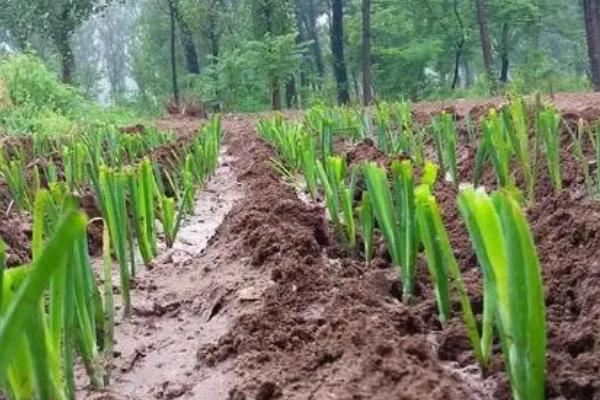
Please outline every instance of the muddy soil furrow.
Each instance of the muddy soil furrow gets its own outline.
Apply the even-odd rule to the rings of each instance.
[[[181,398],[220,400],[319,399],[432,399],[510,399],[510,395],[499,351],[495,354],[489,377],[480,378],[462,324],[457,316],[443,332],[436,319],[436,307],[423,258],[418,260],[417,305],[407,306],[400,301],[397,272],[390,265],[383,246],[379,248],[373,269],[368,270],[335,243],[322,207],[302,201],[294,189],[282,181],[268,161],[275,156],[270,147],[256,137],[254,118],[229,116],[222,121],[226,135],[222,164],[216,176],[199,196],[195,216],[187,222],[174,249],[161,253],[152,269],[141,271],[134,294],[134,316],[117,328],[116,368],[109,392],[88,394],[88,399],[163,399]],[[557,197],[543,191],[538,205],[528,211],[544,270],[548,305],[549,351],[548,399],[596,400],[600,398],[600,345],[598,341],[600,305],[600,207],[567,192]],[[479,272],[471,245],[456,210],[456,192],[453,186],[441,181],[435,190],[476,311],[481,311]],[[379,156],[366,144],[348,154],[349,161]],[[579,186],[569,171],[564,178]]]
[[[194,216],[184,222],[177,241],[171,249],[163,249],[150,268],[140,267],[132,294],[132,317],[126,321],[121,321],[116,328],[115,363],[109,390],[99,393],[88,392],[85,388],[80,391],[81,398],[98,399],[171,399],[175,398],[212,399],[226,398],[234,381],[230,366],[226,364],[209,370],[198,365],[195,350],[199,344],[213,342],[226,333],[236,312],[226,313],[225,298],[236,290],[243,280],[239,273],[239,263],[219,264],[221,249],[214,251],[207,247],[213,237],[216,230],[237,199],[243,196],[243,188],[235,181],[226,147],[222,151],[221,165],[205,189],[199,192]]]
[[[393,297],[396,274],[393,270],[378,270],[362,275],[358,264],[346,258],[330,236],[323,208],[308,205],[299,199],[294,189],[283,183],[270,166],[271,150],[255,136],[253,119],[224,119],[226,151],[217,175],[199,197],[195,217],[187,222],[174,249],[162,252],[150,270],[140,269],[133,295],[133,317],[117,326],[115,368],[109,391],[98,393],[81,391],[82,398],[97,399],[259,399],[284,398],[288,399],[371,398],[484,399],[486,390],[471,375],[448,364],[440,364],[434,350],[437,339],[428,332],[427,323]],[[433,311],[432,303],[422,306]]]
[[[448,329],[442,331],[437,321],[433,294],[423,258],[418,263],[417,306],[407,307],[398,300],[397,276],[380,248],[377,264],[380,269],[365,271],[362,265],[340,250],[328,233],[323,209],[306,204],[276,176],[267,161],[273,154],[269,147],[255,138],[251,120],[234,123],[229,145],[237,160],[233,165],[239,180],[247,187],[246,195],[227,217],[218,232],[215,243],[239,243],[231,257],[250,257],[253,265],[275,282],[265,293],[262,307],[237,319],[229,332],[214,345],[202,347],[199,353],[201,363],[217,366],[233,358],[239,378],[230,399],[330,399],[446,399],[459,398],[510,399],[510,395],[500,351],[496,351],[487,380],[478,376],[468,341],[458,313]],[[600,399],[600,266],[600,208],[596,203],[582,198],[576,169],[565,167],[563,181],[567,190],[556,197],[549,188],[547,173],[541,173],[538,203],[527,211],[538,246],[545,281],[549,338],[547,399]],[[436,192],[476,310],[481,311],[480,273],[472,247],[457,212],[455,188],[445,182],[439,182]]]
[[[274,155],[269,147],[255,137],[253,121],[247,119],[224,121],[224,127],[236,133],[229,137],[228,146],[237,159],[232,164],[238,178],[246,186],[245,195],[226,218],[211,246],[219,247],[234,244],[236,251],[229,255],[229,259],[250,258],[251,264],[245,266],[244,274],[258,271],[273,281],[264,294],[261,307],[238,318],[228,333],[213,345],[201,346],[198,357],[201,365],[216,366],[233,361],[238,378],[229,399],[388,399],[392,398],[449,399],[488,399],[491,388],[481,383],[478,378],[449,364],[440,363],[435,351],[437,338],[429,333],[428,323],[418,313],[432,317],[435,309],[433,303],[424,301],[415,312],[395,298],[397,273],[390,269],[364,272],[361,264],[347,257],[330,236],[323,209],[307,204],[299,199],[294,189],[283,183],[270,166],[268,160]]]

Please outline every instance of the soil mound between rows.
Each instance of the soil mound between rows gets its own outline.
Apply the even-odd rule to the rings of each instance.
[[[377,270],[355,273],[363,267],[350,260],[327,258],[327,252],[335,240],[329,236],[323,210],[302,202],[291,187],[282,182],[267,162],[274,155],[268,146],[255,137],[250,122],[242,126],[236,125],[236,133],[228,138],[230,151],[239,157],[234,166],[247,187],[247,196],[231,212],[218,231],[211,246],[226,244],[239,250],[230,257],[248,257],[252,268],[263,268],[274,282],[264,294],[263,305],[257,312],[245,314],[236,321],[232,329],[214,345],[201,347],[198,352],[199,362],[211,365],[233,358],[242,380],[230,393],[230,399],[254,398],[262,400],[280,398],[295,399],[336,397],[342,399],[472,399],[485,398],[484,391],[467,375],[463,375],[439,360],[430,336],[428,325],[420,315],[430,313],[429,302],[424,313],[422,307],[411,308],[401,304],[392,294],[397,279],[396,270]]]

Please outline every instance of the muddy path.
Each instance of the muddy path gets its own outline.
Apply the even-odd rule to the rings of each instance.
[[[108,390],[98,393],[81,388],[79,398],[97,399],[200,398],[214,399],[225,398],[234,380],[229,366],[208,370],[199,367],[196,356],[197,346],[215,341],[228,330],[232,320],[240,310],[230,313],[220,313],[226,296],[235,292],[243,281],[238,263],[221,264],[220,260],[224,259],[223,249],[212,249],[209,245],[217,229],[236,201],[243,196],[243,188],[236,180],[230,165],[231,158],[223,147],[220,164],[215,176],[198,195],[194,214],[183,223],[177,240],[172,249],[161,249],[159,255],[149,268],[140,267],[132,293],[132,317],[126,321],[120,320],[115,328],[115,355],[111,382]],[[118,289],[118,277],[115,273],[113,286]],[[121,306],[117,305],[117,316]]]

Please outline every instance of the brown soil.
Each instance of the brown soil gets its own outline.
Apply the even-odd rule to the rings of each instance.
[[[226,219],[214,242],[240,243],[231,257],[239,258],[250,257],[251,263],[270,275],[275,284],[264,296],[262,308],[256,313],[243,315],[228,333],[215,344],[201,347],[199,357],[203,365],[217,365],[233,357],[240,381],[229,398],[383,398],[510,398],[501,355],[497,349],[489,377],[483,381],[473,372],[474,363],[463,326],[458,319],[452,322],[449,329],[441,331],[436,321],[435,307],[423,260],[419,260],[418,305],[408,308],[398,301],[394,273],[387,269],[362,272],[356,261],[343,258],[334,260],[327,258],[334,241],[323,227],[323,210],[318,211],[297,199],[293,191],[278,180],[263,162],[273,155],[269,149],[240,130],[231,140],[232,153],[240,146],[241,178],[248,186],[247,196]],[[596,399],[600,397],[600,265],[600,205],[582,199],[582,182],[577,161],[563,149],[563,183],[567,190],[557,197],[553,193],[544,164],[539,165],[540,184],[536,194],[539,202],[528,211],[542,261],[547,297],[549,338],[547,398],[552,399]],[[481,294],[477,262],[456,208],[456,189],[442,181],[436,191],[476,311],[481,311]],[[346,154],[349,161],[381,157],[369,143],[362,143]],[[380,251],[376,266],[388,268],[385,252]],[[486,171],[488,185],[494,186],[493,171]],[[469,170],[464,168],[464,179],[470,178]],[[465,160],[467,165],[473,156],[467,154]]]
[[[88,225],[88,243],[90,254],[93,256],[100,256],[102,253],[103,227],[103,223],[100,219],[102,218],[102,213],[96,199],[95,193],[90,189],[86,189],[78,196],[81,209],[86,213],[90,221]]]
[[[423,258],[419,258],[416,304],[410,307],[400,302],[396,271],[391,268],[385,249],[380,245],[373,268],[368,270],[359,262],[343,254],[331,233],[323,208],[302,202],[293,188],[283,183],[268,163],[274,152],[254,134],[255,118],[228,116],[224,119],[226,150],[222,167],[198,200],[197,216],[183,227],[185,232],[173,250],[164,250],[150,269],[140,269],[133,294],[134,316],[118,325],[114,377],[108,391],[93,394],[81,388],[80,397],[95,399],[168,399],[179,398],[220,400],[319,399],[510,399],[510,394],[499,348],[495,353],[488,378],[479,377],[459,315],[442,332]],[[600,400],[600,205],[583,197],[580,168],[565,144],[562,154],[564,193],[554,195],[543,163],[538,166],[540,178],[536,204],[527,211],[537,243],[545,281],[549,335],[547,399]],[[457,211],[455,187],[442,180],[435,191],[476,313],[481,311],[480,272],[468,237]],[[555,96],[559,109],[590,120],[600,108],[599,96]],[[350,164],[371,158],[383,164],[389,161],[367,142],[344,151]],[[452,106],[456,114],[483,112],[482,101],[417,105],[424,113]],[[461,180],[471,180],[474,150],[461,148]],[[486,168],[483,182],[491,188],[496,184],[492,169]],[[198,126],[177,121],[179,132],[191,132]]]
[[[175,133],[179,137],[189,137],[194,136],[197,132],[199,128],[200,122],[198,118],[192,117],[188,117],[180,115],[170,115],[170,116],[156,121],[155,126],[161,131],[170,131]]]
[[[156,122],[157,127],[161,130],[174,132],[176,136],[176,140],[172,143],[168,143],[158,146],[151,150],[150,157],[161,165],[165,169],[174,170],[176,166],[182,162],[187,148],[190,144],[197,136],[200,127],[200,123],[197,119],[182,117],[164,119]]]
[[[200,99],[196,96],[189,96],[184,99],[182,112],[184,116],[189,117],[198,118],[202,118],[206,119],[208,116],[206,111],[206,107]]]
[[[387,166],[391,163],[391,158],[376,148],[375,143],[370,139],[366,139],[345,152],[346,156],[346,160],[349,166],[359,165],[364,162],[369,161],[375,162],[383,166]]]
[[[30,261],[31,254],[30,251],[30,246],[32,230],[32,223],[31,218],[27,215],[16,212],[14,210],[3,214],[0,218],[0,236],[7,246],[6,257],[7,266],[10,267],[21,265]]]
[[[488,111],[489,107],[498,107],[506,102],[507,99],[500,97],[477,100],[465,100],[461,99],[435,102],[423,102],[415,104],[414,113],[417,120],[423,122],[429,121],[431,116],[439,113],[444,110],[456,116],[458,120],[464,120],[469,113],[475,122]],[[568,117],[576,116],[590,122],[595,121],[600,117],[600,93],[577,94],[569,93],[560,93],[550,96],[543,96],[541,100],[545,103],[553,103],[561,113]],[[527,97],[528,101],[533,102],[533,97]]]
[[[143,124],[137,124],[123,127],[119,128],[120,133],[133,134],[143,134],[146,128]]]
[[[530,211],[529,218],[533,226],[541,262],[544,268],[543,272],[547,298],[549,334],[549,375],[548,398],[562,397],[570,399],[600,399],[600,263],[600,206],[594,202],[573,198],[567,191],[555,198],[546,198]]]
[[[324,209],[307,205],[300,200],[292,188],[284,184],[266,162],[274,153],[254,136],[251,126],[245,123],[230,137],[230,151],[239,158],[234,166],[239,178],[247,186],[246,197],[239,202],[225,220],[211,246],[233,245],[238,250],[227,256],[231,259],[250,258],[246,270],[259,270],[273,280],[273,285],[264,295],[261,308],[238,319],[232,329],[215,344],[201,347],[198,354],[201,365],[212,366],[233,358],[236,370],[239,374],[238,384],[231,390],[230,399],[272,399],[276,398],[295,399],[316,398],[367,399],[412,398],[433,399],[486,398],[486,388],[475,379],[439,361],[428,327],[432,304],[423,304],[414,309],[401,304],[395,296],[396,272],[389,270],[375,270],[362,273],[360,264],[349,259],[332,260],[327,257],[328,248],[335,245],[324,218]]]

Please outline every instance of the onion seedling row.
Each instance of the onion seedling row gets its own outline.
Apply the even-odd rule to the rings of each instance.
[[[75,399],[75,363],[80,358],[92,386],[100,388],[109,383],[113,357],[115,313],[112,282],[113,260],[118,262],[124,318],[131,314],[130,285],[136,270],[136,246],[145,264],[150,264],[158,252],[159,232],[158,224],[162,225],[162,236],[167,246],[172,246],[183,218],[193,212],[196,189],[203,187],[216,170],[222,136],[220,119],[216,116],[181,150],[182,154],[166,169],[146,155],[153,149],[171,142],[172,136],[153,130],[142,136],[121,135],[114,128],[95,135],[66,138],[36,137],[36,151],[52,152],[59,159],[46,163],[41,173],[36,163],[31,179],[26,173],[26,154],[4,147],[0,152],[0,174],[9,187],[15,205],[23,212],[31,212],[33,221],[31,264],[5,269],[5,246],[0,242],[0,381],[0,395],[12,399]],[[87,224],[103,222],[101,286],[93,268],[88,245]],[[89,221],[79,209],[78,193],[89,187],[94,191],[102,216],[101,221]],[[62,174],[58,173],[57,163],[62,166]],[[162,182],[162,176],[168,176],[169,182]]]
[[[317,108],[308,112],[303,123],[287,123],[280,117],[259,122],[258,134],[273,146],[280,158],[272,163],[300,188],[305,188],[315,202],[324,202],[336,237],[346,246],[349,255],[363,260],[368,269],[374,253],[373,244],[377,235],[382,237],[393,265],[399,270],[403,301],[410,305],[419,300],[415,295],[417,259],[422,256],[427,265],[437,304],[440,323],[444,328],[453,316],[452,295],[458,297],[465,330],[481,373],[485,375],[491,363],[493,346],[496,342],[501,348],[514,399],[545,399],[546,343],[545,306],[540,266],[535,245],[522,206],[522,200],[511,169],[511,162],[514,158],[523,171],[528,199],[533,202],[535,158],[529,155],[533,140],[528,132],[533,123],[527,119],[524,103],[516,101],[499,112],[491,109],[481,123],[482,136],[479,140],[477,161],[481,166],[490,159],[500,187],[490,195],[483,188],[461,185],[457,153],[458,131],[452,116],[443,113],[434,119],[431,139],[413,134],[415,126],[407,106],[378,105],[375,111],[374,141],[380,150],[403,156],[403,160],[392,160],[388,166],[369,161],[358,167],[349,167],[344,156],[332,155],[332,127],[346,122],[347,111]],[[458,211],[468,229],[470,239],[481,270],[483,299],[483,314],[480,319],[475,315],[435,195],[438,168],[458,189]],[[561,118],[552,110],[547,108],[539,113],[540,136],[553,182],[559,182],[556,166],[557,125]],[[415,156],[413,149],[433,146],[440,166]],[[342,137],[354,141],[361,137],[344,133]],[[400,127],[400,137],[394,137],[392,126]],[[401,117],[393,122],[392,109]]]

